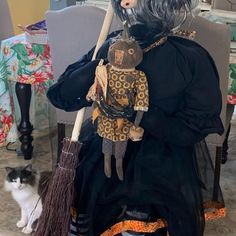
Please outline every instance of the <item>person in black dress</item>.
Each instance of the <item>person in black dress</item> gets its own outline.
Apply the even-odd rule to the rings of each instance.
[[[149,109],[143,116],[140,126],[145,130],[142,140],[138,142],[133,142],[129,139],[124,159],[124,180],[120,181],[116,174],[114,162],[111,178],[107,178],[103,170],[102,138],[96,132],[94,125],[87,121],[83,129],[81,138],[84,144],[79,156],[80,164],[77,169],[75,181],[77,192],[76,200],[77,218],[78,227],[73,234],[94,236],[103,235],[113,235],[121,233],[125,235],[150,234],[155,235],[166,235],[166,226],[170,236],[203,236],[204,228],[204,202],[210,199],[204,199],[203,191],[206,187],[200,178],[198,162],[204,159],[204,155],[196,155],[196,145],[204,140],[207,135],[213,133],[223,134],[223,126],[220,119],[221,105],[221,93],[219,87],[219,77],[213,60],[206,50],[193,41],[179,37],[171,36],[171,32],[184,21],[185,16],[198,1],[192,0],[112,0],[113,7],[116,13],[122,21],[129,21],[129,34],[138,41],[144,52],[142,61],[137,69],[143,71],[147,77],[149,90]],[[86,99],[87,92],[93,83],[96,67],[101,59],[107,60],[108,46],[119,37],[120,31],[111,33],[99,51],[95,60],[91,61],[94,48],[81,59],[68,67],[55,84],[49,89],[47,96],[53,105],[66,111],[73,111],[92,105]]]

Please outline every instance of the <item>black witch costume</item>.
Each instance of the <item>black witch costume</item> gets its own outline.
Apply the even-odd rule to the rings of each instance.
[[[81,133],[81,138],[84,144],[79,156],[80,164],[77,169],[75,182],[77,191],[75,205],[77,213],[75,223],[78,223],[78,227],[73,229],[79,235],[102,236],[119,234],[124,231],[150,233],[154,235],[159,235],[159,229],[166,226],[171,236],[203,236],[205,218],[213,216],[207,210],[211,208],[223,207],[222,200],[219,196],[218,202],[213,203],[211,194],[212,188],[212,167],[209,154],[204,139],[208,134],[214,133],[223,134],[223,127],[220,119],[221,103],[221,95],[219,87],[219,78],[214,62],[208,52],[195,42],[180,37],[159,35],[149,32],[149,37],[145,38],[147,30],[145,25],[136,25],[130,28],[130,34],[142,40],[141,45],[144,51],[143,60],[137,69],[144,72],[148,78],[149,96],[149,110],[144,114],[140,125],[145,130],[143,138],[140,142],[128,141],[127,148],[124,159],[124,180],[120,181],[115,173],[109,179],[105,175],[103,169],[102,139],[97,133],[91,122],[87,122]],[[120,32],[113,32],[97,54],[97,59],[91,62],[93,49],[79,61],[69,66],[56,83],[49,90],[47,96],[54,106],[67,111],[74,111],[92,105],[86,99],[87,93],[94,80],[95,71],[100,59],[107,59],[107,53],[110,43]],[[222,212],[219,210],[215,216]],[[116,168],[114,162],[112,167]]]

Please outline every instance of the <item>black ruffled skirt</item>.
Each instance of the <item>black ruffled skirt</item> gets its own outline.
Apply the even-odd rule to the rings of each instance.
[[[223,200],[221,192],[219,190],[218,199],[213,199],[213,165],[205,141],[199,143],[194,146],[182,147],[171,145],[146,134],[141,142],[135,142],[129,141],[124,161],[124,181],[120,181],[116,175],[115,164],[115,159],[112,165],[112,177],[108,179],[105,175],[103,169],[102,140],[95,132],[85,133],[80,137],[84,144],[80,153],[80,164],[77,169],[75,183],[77,191],[75,203],[76,214],[73,215],[72,235],[83,235],[96,236],[100,235],[107,236],[115,235],[125,231],[130,231],[144,233],[156,234],[160,228],[167,227],[169,235],[178,236],[203,236],[205,220],[216,218],[223,216],[225,212]],[[148,216],[145,220],[130,217],[126,215],[127,209],[130,211],[146,213]]]

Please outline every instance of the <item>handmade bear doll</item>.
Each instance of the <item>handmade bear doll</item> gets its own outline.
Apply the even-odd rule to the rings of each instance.
[[[103,138],[103,143],[102,148],[104,156],[104,171],[107,177],[111,177],[111,156],[113,155],[116,160],[116,169],[119,180],[123,180],[123,159],[126,150],[127,142],[129,138],[133,141],[140,141],[142,138],[144,130],[139,126],[143,113],[147,111],[149,103],[147,78],[143,72],[135,69],[135,68],[142,60],[143,54],[142,50],[138,44],[133,38],[129,38],[126,28],[124,29],[123,36],[110,46],[108,53],[108,59],[109,63],[107,65],[103,65],[103,61],[102,59],[96,69],[95,83],[91,87],[86,97],[88,101],[95,100],[95,107],[93,114],[93,121],[97,120],[97,134]],[[129,120],[133,117],[135,111],[137,111],[136,117],[134,123]]]

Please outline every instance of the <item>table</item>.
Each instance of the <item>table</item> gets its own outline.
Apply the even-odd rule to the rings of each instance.
[[[53,80],[52,68],[49,45],[31,44],[26,42],[25,35],[21,34],[5,40],[1,41],[0,62],[0,146],[6,144],[6,142],[12,142],[16,141],[18,137],[16,125],[17,118],[19,117],[18,113],[20,113],[20,121],[18,127],[20,134],[21,150],[25,159],[31,159],[33,148],[32,143],[33,139],[31,135],[33,128],[33,126],[30,121],[30,114],[29,109],[31,101],[32,93],[34,93],[33,100],[36,100],[37,97],[46,98],[45,93],[48,87],[52,84]],[[45,107],[42,99],[36,102],[40,105],[42,112]],[[16,93],[16,96],[19,103],[19,108],[20,112],[17,112],[17,105],[14,98]],[[15,92],[11,89],[13,84],[15,84]],[[35,113],[40,114],[40,110],[37,108]],[[33,85],[33,92],[31,89],[31,85]]]

